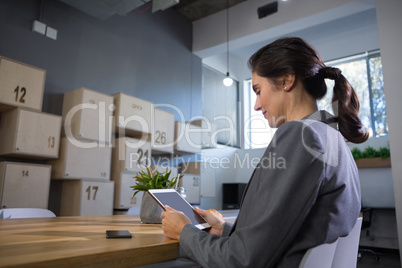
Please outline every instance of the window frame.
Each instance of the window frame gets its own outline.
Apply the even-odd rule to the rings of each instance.
[[[240,82],[236,80],[232,77],[234,86],[236,85],[235,93],[236,103],[236,116],[233,120],[236,124],[235,131],[237,132],[234,134],[235,138],[235,144],[223,143],[217,139],[215,143],[219,146],[223,146],[235,148],[241,148],[241,123],[240,125],[241,119],[241,115],[240,92]],[[205,117],[204,109],[206,108],[205,103],[205,98],[204,85],[205,75],[203,70],[202,76],[202,113],[204,117],[214,123],[215,120],[211,120]],[[205,64],[202,65],[202,70],[205,68],[218,75],[222,76],[222,81],[220,80],[216,81],[216,83],[221,83],[223,86],[223,79],[227,75]],[[216,129],[213,131],[219,132],[220,128],[217,128],[217,124],[215,124]],[[214,119],[221,116],[215,114]],[[228,115],[223,115],[226,116]]]

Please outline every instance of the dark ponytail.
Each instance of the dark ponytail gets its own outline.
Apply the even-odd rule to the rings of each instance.
[[[367,131],[363,130],[363,125],[358,115],[360,104],[356,92],[347,80],[342,74],[341,69],[330,67],[323,67],[319,73],[325,78],[334,80],[333,96],[332,101],[332,105],[335,115],[338,115],[338,124],[339,130],[348,141],[355,143],[361,143],[367,140],[369,135]]]
[[[248,62],[248,64],[252,72],[256,72],[259,76],[267,78],[275,82],[277,78],[287,74],[295,74],[297,79],[299,79],[308,93],[317,100],[322,98],[327,94],[327,89],[324,78],[335,80],[334,93],[332,103],[334,112],[338,119],[338,128],[342,135],[349,141],[356,143],[362,143],[368,139],[368,132],[364,130],[358,114],[359,108],[359,101],[355,91],[338,68],[326,67],[319,55],[310,45],[300,38],[294,37],[287,37],[281,38],[262,48],[252,55]]]

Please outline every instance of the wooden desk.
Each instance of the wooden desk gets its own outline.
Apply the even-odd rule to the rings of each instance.
[[[35,219],[10,219],[0,220],[0,267],[24,267],[86,267],[91,266],[104,267],[130,267],[159,262],[178,258],[179,252],[179,242],[164,237],[161,225],[141,224],[138,216],[120,215],[112,216],[74,217],[39,218]],[[130,239],[105,239],[105,231],[109,229],[127,230],[134,236]]]

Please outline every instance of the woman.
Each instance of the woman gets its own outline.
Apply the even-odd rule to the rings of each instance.
[[[360,189],[357,168],[345,140],[356,143],[365,142],[368,137],[358,116],[359,102],[355,91],[337,68],[326,67],[317,52],[302,39],[289,37],[279,39],[256,52],[248,61],[252,72],[253,89],[257,97],[254,110],[261,111],[271,127],[278,128],[272,140],[248,184],[237,219],[233,226],[225,222],[213,212],[196,209],[213,226],[209,233],[194,228],[183,214],[168,207],[163,214],[163,229],[166,236],[175,239],[180,239],[180,254],[204,267],[297,267],[308,249],[334,240],[341,236],[345,236],[352,230],[360,210]],[[324,111],[318,111],[316,101],[325,96],[327,90],[324,79],[335,80],[333,103],[334,117]],[[282,157],[285,161],[283,168],[271,167],[266,160],[274,153],[277,158]]]

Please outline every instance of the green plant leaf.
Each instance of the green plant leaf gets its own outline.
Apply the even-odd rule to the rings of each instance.
[[[362,152],[357,148],[353,148],[351,151],[354,159],[356,160],[362,158]]]
[[[172,179],[168,185],[167,188],[173,188],[176,184],[178,179],[179,178],[176,177],[172,178]]]
[[[146,169],[148,173],[148,177],[152,179],[153,177],[153,175],[149,168],[146,166]]]
[[[390,158],[390,152],[389,148],[384,147],[380,147],[378,151],[379,155],[379,157],[380,157],[384,159],[388,158],[389,156]]]
[[[377,156],[376,151],[373,147],[369,146],[364,150],[364,154],[365,158],[373,158]]]
[[[169,179],[172,171],[167,168],[165,172],[162,173],[157,171],[153,172],[146,166],[146,171],[142,170],[135,176],[134,176],[136,184],[130,187],[135,191],[133,197],[140,191],[146,191],[150,189],[156,189],[171,188],[175,186],[178,180],[178,177],[173,178]]]

